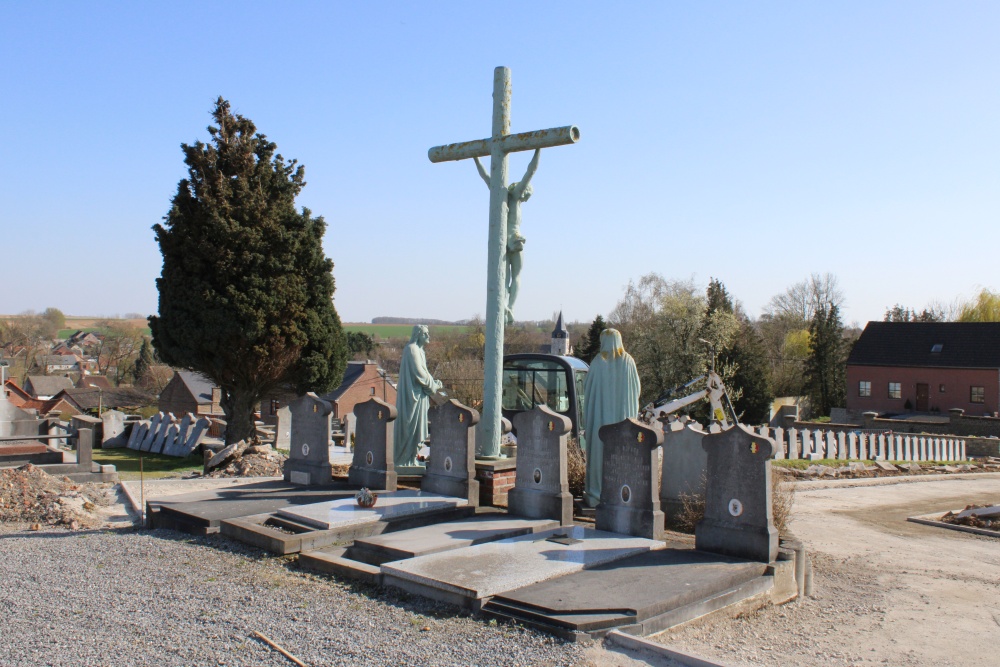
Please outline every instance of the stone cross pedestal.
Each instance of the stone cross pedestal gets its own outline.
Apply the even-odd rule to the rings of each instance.
[[[466,499],[471,506],[479,506],[479,484],[475,477],[475,426],[479,421],[479,413],[451,398],[446,402],[429,410],[430,432],[430,459],[421,482],[421,491]]]
[[[707,466],[707,455],[702,446],[702,439],[706,434],[698,423],[692,420],[688,421],[682,419],[666,422],[664,426],[661,485],[659,495],[667,526],[676,524],[684,511],[683,497],[687,496],[693,500],[695,496],[704,497]]]
[[[490,208],[489,212],[487,298],[485,329],[483,423],[480,458],[495,459],[499,457],[501,436],[501,382],[507,288],[508,153],[539,149],[576,143],[580,136],[579,128],[568,126],[510,135],[511,70],[506,67],[496,67],[494,73],[492,129],[491,138],[432,147],[427,154],[433,163],[490,156]]]
[[[657,492],[658,464],[658,448],[664,439],[660,428],[652,428],[633,419],[626,419],[621,422],[601,427],[599,433],[603,446],[603,461],[601,498],[596,510],[596,529],[656,540],[662,539],[664,534],[664,516],[661,510]]]
[[[330,428],[329,416],[332,411],[332,404],[318,397],[315,393],[310,392],[292,401],[289,406],[291,414],[290,455],[284,465],[284,479],[292,484],[305,485],[329,485],[332,481],[332,469],[329,458]]]
[[[702,439],[702,445],[707,454],[707,468],[705,518],[696,526],[696,549],[735,557],[764,562],[773,562],[778,555],[778,533],[773,524],[771,488],[771,457],[775,448],[773,440],[758,435],[740,424],[717,434],[709,434]]]
[[[353,413],[356,424],[356,431],[352,430],[352,435],[356,434],[353,458],[348,477],[350,484],[376,490],[393,491],[397,490],[397,474],[394,468],[394,426],[392,422],[397,418],[396,407],[377,398],[372,398],[355,406]]]
[[[531,518],[560,520],[561,525],[573,525],[573,499],[568,489],[567,440],[572,424],[570,419],[553,411],[545,405],[538,405],[532,411],[519,413],[513,418],[518,435],[518,453],[515,486],[508,494],[508,509],[509,513]]]

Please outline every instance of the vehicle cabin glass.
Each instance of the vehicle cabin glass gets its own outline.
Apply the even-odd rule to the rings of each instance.
[[[502,405],[503,409],[517,412],[531,410],[537,405],[545,405],[556,412],[566,414],[570,409],[570,400],[566,369],[558,363],[542,360],[517,360],[506,362],[504,370]]]

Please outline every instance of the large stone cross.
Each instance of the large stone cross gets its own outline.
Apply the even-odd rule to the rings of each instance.
[[[488,270],[484,365],[484,399],[478,447],[479,458],[494,459],[499,457],[501,433],[501,392],[505,315],[507,300],[506,272],[508,169],[507,153],[539,149],[575,143],[581,134],[576,126],[567,126],[513,135],[509,134],[510,126],[511,74],[508,67],[497,67],[494,72],[492,132],[491,138],[433,147],[428,152],[431,162],[453,161],[487,156],[491,157],[490,174],[490,202],[488,248]]]

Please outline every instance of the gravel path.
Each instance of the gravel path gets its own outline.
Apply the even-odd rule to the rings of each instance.
[[[270,665],[286,667],[292,663],[250,635],[257,629],[311,667],[326,665],[578,665],[609,664],[591,649],[504,624],[489,624],[447,607],[391,590],[382,591],[300,571],[284,560],[220,537],[196,538],[169,531],[22,532],[0,529],[0,666],[45,665]]]

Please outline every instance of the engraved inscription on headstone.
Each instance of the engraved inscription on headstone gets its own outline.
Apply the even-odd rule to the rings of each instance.
[[[352,465],[348,476],[350,484],[376,490],[395,491],[397,487],[397,475],[394,465],[394,422],[397,417],[396,408],[383,400],[373,397],[368,400],[355,406],[352,420],[354,424],[352,429],[355,440]]]
[[[573,508],[572,497],[568,490],[567,439],[572,425],[570,419],[553,411],[545,405],[538,405],[533,410],[517,414],[513,420],[518,435],[517,466],[515,476],[515,487],[508,493],[508,509],[510,513],[531,518],[560,520],[561,525],[573,525]]]

